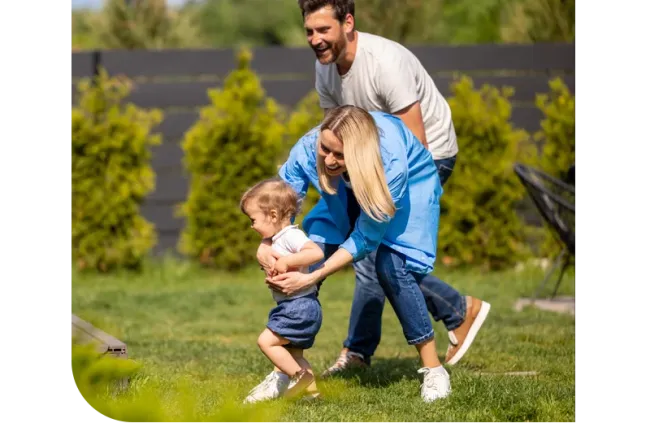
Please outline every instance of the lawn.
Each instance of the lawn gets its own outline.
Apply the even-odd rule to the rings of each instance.
[[[290,403],[284,400],[276,401],[275,417],[283,421],[575,421],[575,317],[528,308],[521,312],[514,311],[511,306],[519,296],[530,294],[543,275],[542,269],[530,267],[521,271],[483,272],[476,270],[448,271],[440,269],[437,274],[462,292],[471,294],[490,302],[492,310],[474,345],[457,365],[449,368],[453,391],[449,398],[430,404],[422,403],[419,394],[418,362],[415,349],[406,344],[396,317],[388,302],[384,314],[382,341],[370,369],[356,371],[329,381],[318,381],[324,397],[319,401]],[[256,338],[263,328],[273,301],[259,270],[253,269],[231,274],[200,269],[193,265],[166,258],[162,263],[151,264],[140,274],[91,275],[72,272],[72,312],[127,343],[129,356],[143,365],[142,375],[132,382],[134,390],[153,383],[171,394],[179,384],[185,383],[195,402],[193,414],[197,419],[210,419],[210,410],[232,397],[239,400],[270,371],[271,366],[256,346]],[[320,294],[325,320],[314,345],[306,354],[316,372],[322,371],[337,357],[347,330],[347,321],[354,284],[353,273],[348,271],[327,279]],[[440,323],[435,323],[438,354],[443,356],[447,346],[446,332]],[[560,294],[574,294],[574,275],[572,271],[562,284]],[[170,416],[175,416],[174,400],[165,401]],[[531,376],[508,375],[507,372],[537,372]]]

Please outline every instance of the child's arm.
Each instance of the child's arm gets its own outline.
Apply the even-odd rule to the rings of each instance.
[[[303,246],[299,252],[281,257],[275,262],[274,270],[278,273],[286,273],[289,268],[298,268],[311,265],[320,262],[324,257],[324,253],[318,245],[312,241],[307,241]]]

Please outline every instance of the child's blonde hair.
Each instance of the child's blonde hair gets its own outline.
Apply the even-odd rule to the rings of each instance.
[[[385,221],[394,216],[396,209],[386,181],[385,173],[380,152],[379,131],[372,116],[366,111],[356,106],[340,106],[329,110],[320,127],[320,131],[329,130],[343,143],[343,151],[345,163],[354,194],[362,210],[375,221]],[[329,194],[335,194],[336,190],[332,178],[325,172],[325,165],[323,157],[319,154],[317,160],[317,168],[321,189]],[[319,146],[321,141],[319,137]]]
[[[255,201],[257,205],[265,215],[269,215],[271,210],[275,210],[280,221],[287,219],[293,219],[300,212],[300,200],[297,194],[293,188],[279,177],[275,177],[269,179],[263,180],[247,190],[243,195],[240,202],[240,207],[243,213],[247,215],[246,208],[250,201]]]

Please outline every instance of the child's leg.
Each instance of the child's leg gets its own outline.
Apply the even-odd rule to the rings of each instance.
[[[285,397],[295,397],[303,394],[306,389],[308,393],[315,379],[311,367],[302,355],[305,348],[310,348],[314,342],[314,338],[320,327],[322,320],[322,314],[320,305],[315,295],[309,295],[295,298],[288,301],[281,301],[269,314],[269,321],[266,326],[275,339],[279,339],[283,342],[275,342],[274,345],[283,346],[285,351],[263,351],[281,371],[291,377]],[[291,357],[292,367],[288,368],[286,357],[287,355]],[[276,353],[283,355],[284,366],[277,357]],[[264,341],[264,336],[260,336],[260,341]],[[261,346],[266,342],[262,342]]]
[[[310,363],[303,356],[304,349],[288,348],[287,349],[292,356],[300,366],[301,368],[306,369],[310,374],[314,374],[313,373]]]
[[[301,367],[296,361],[288,350],[283,346],[289,343],[289,341],[266,328],[260,335],[258,339],[258,345],[261,350],[278,369],[291,377],[300,372]]]
[[[292,356],[300,366],[306,373],[301,381],[297,382],[294,387],[289,389],[286,393],[286,396],[290,397],[304,390],[307,394],[313,398],[317,398],[320,394],[317,387],[314,374],[310,363],[304,358],[303,354],[304,350],[300,349],[288,348],[288,350]]]

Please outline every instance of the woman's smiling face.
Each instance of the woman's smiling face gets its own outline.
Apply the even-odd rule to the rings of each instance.
[[[326,172],[329,176],[336,176],[346,171],[343,144],[335,135],[331,130],[326,129],[322,131],[319,140],[318,154],[323,158]]]

